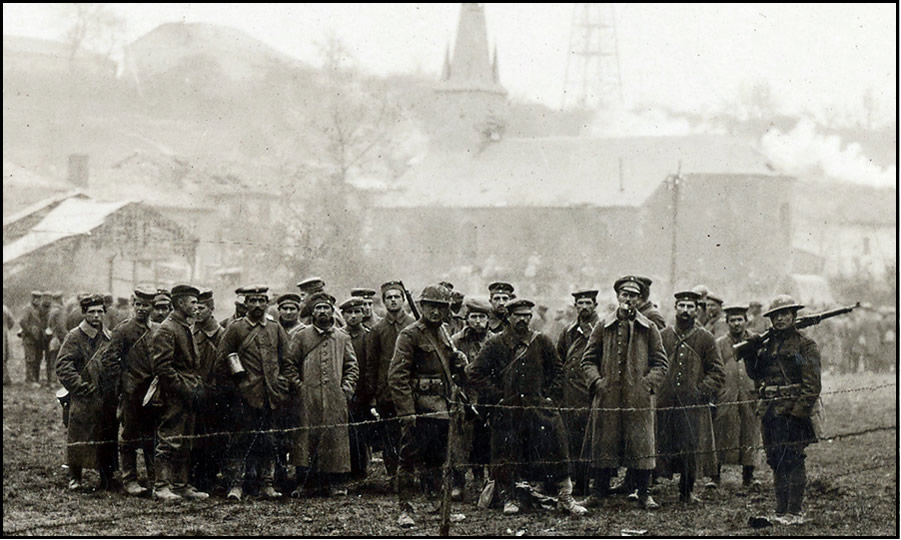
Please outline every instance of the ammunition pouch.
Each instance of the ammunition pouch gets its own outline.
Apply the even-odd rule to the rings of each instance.
[[[414,380],[413,388],[414,402],[417,413],[438,412],[447,412],[447,400],[445,392],[445,385],[441,379],[429,379],[421,378]]]

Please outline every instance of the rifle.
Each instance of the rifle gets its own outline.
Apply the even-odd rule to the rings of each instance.
[[[860,302],[854,303],[854,305],[835,309],[816,314],[802,316],[797,318],[795,322],[795,326],[798,330],[819,324],[824,320],[837,316],[849,313],[860,306]],[[751,339],[733,345],[733,350],[737,355],[755,343],[762,343],[769,339],[772,335],[773,329],[769,328],[761,335]]]
[[[461,403],[467,408],[467,410],[476,416],[480,416],[478,411],[462,388],[454,382],[449,365],[444,355],[436,351],[437,352],[447,379],[450,385],[454,387]],[[417,321],[421,318],[421,314],[415,304],[412,294],[405,286],[401,280],[399,284],[403,291],[411,310],[412,314]],[[450,346],[455,356],[460,352],[456,347],[448,334],[446,329],[443,323],[438,327],[442,337]]]

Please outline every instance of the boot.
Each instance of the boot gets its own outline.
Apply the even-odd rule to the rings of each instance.
[[[572,482],[569,476],[557,484],[558,491],[557,496],[558,499],[557,508],[572,515],[579,516],[587,513],[587,508],[576,503],[572,495]]]
[[[787,488],[787,512],[796,516],[801,516],[803,499],[806,485],[806,468],[803,461],[789,471],[786,476]]]
[[[788,504],[788,495],[786,474],[783,468],[780,467],[773,470],[774,482],[774,489],[776,500],[776,507],[775,512],[776,516],[781,516],[786,513]]]
[[[176,490],[183,498],[190,500],[203,500],[209,498],[209,494],[198,490],[189,483],[190,466],[189,462],[185,460],[177,464],[177,475],[175,484]]]
[[[743,487],[749,488],[754,486],[753,473],[754,475],[754,466],[743,466],[742,473],[742,477]]]
[[[243,494],[243,490],[241,486],[233,486],[228,492],[226,498],[228,500],[241,501]]]
[[[601,505],[603,499],[607,498],[611,494],[610,479],[613,473],[612,469],[592,469],[590,473],[593,481],[590,487],[590,495],[581,505],[588,507],[596,507]]]
[[[120,460],[121,464],[122,480],[126,485],[132,482],[137,483],[137,456],[135,450],[127,449],[123,448],[120,452]]]
[[[172,479],[171,468],[171,464],[167,462],[161,462],[156,464],[156,479],[152,495],[153,499],[169,503],[174,502],[180,502],[183,498],[171,490]]]

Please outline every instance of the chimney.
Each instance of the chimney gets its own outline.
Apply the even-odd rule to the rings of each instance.
[[[89,156],[86,154],[70,154],[68,158],[68,182],[80,188],[87,188],[89,181]]]

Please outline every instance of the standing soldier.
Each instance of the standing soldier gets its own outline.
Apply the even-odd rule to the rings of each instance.
[[[697,285],[691,291],[699,295],[697,302],[697,308],[695,318],[696,323],[703,327],[707,321],[707,302],[709,291],[705,285]]]
[[[213,433],[230,430],[231,426],[222,420],[222,413],[224,406],[219,385],[219,372],[217,364],[217,352],[224,330],[213,315],[215,304],[212,290],[204,289],[199,293],[193,331],[193,335],[197,350],[200,375],[204,389],[204,400],[199,404],[195,432],[200,436],[192,446],[191,460],[192,482],[200,491],[209,492],[213,489],[216,477],[224,460],[224,438],[204,436]]]
[[[153,310],[151,314],[151,321],[157,324],[161,324],[166,319],[173,309],[171,297],[169,291],[164,289],[158,289],[153,302]]]
[[[104,307],[102,295],[89,295],[80,302],[84,320],[66,335],[60,350],[56,369],[59,380],[71,396],[69,419],[67,430],[67,462],[69,469],[69,489],[79,489],[82,481],[82,471],[84,467],[98,469],[100,476],[100,489],[111,490],[115,488],[113,476],[116,464],[116,437],[117,433],[115,383],[103,372],[101,358],[110,341],[110,334],[103,324]]]
[[[48,305],[45,307],[42,301],[43,293],[39,291],[32,291],[31,303],[24,308],[22,316],[19,322],[25,356],[26,374],[26,382],[30,382],[34,386],[40,386],[39,379],[41,361],[45,358],[50,337],[45,333],[48,327],[49,307],[49,295],[48,299]]]
[[[463,307],[465,296],[463,293],[456,291],[451,291],[452,300],[449,318],[447,325],[447,332],[452,336],[463,330],[467,324],[463,312]]]
[[[15,323],[13,315],[7,306],[3,304],[3,379],[4,386],[12,383],[8,370],[8,362],[10,358],[10,338],[9,334]]]
[[[174,502],[183,499],[201,500],[208,498],[209,494],[197,490],[189,483],[191,437],[195,434],[195,424],[198,407],[204,400],[204,388],[190,321],[195,314],[199,292],[194,286],[179,284],[171,289],[172,310],[153,335],[153,372],[159,379],[159,393],[162,406],[157,427],[158,442],[155,451],[155,469],[156,477],[152,498],[166,502]]]
[[[583,515],[587,509],[575,503],[572,494],[572,482],[568,472],[569,450],[563,421],[550,396],[554,387],[560,383],[560,365],[551,338],[529,329],[534,302],[518,298],[507,305],[509,323],[503,332],[490,338],[475,361],[467,367],[467,372],[474,387],[484,396],[502,406],[491,412],[491,441],[492,463],[504,505],[503,512],[508,515],[519,513],[519,506],[514,489],[516,480],[521,477],[551,481],[557,485],[558,508],[573,515]],[[522,464],[545,461],[542,465],[536,463],[529,467]]]
[[[581,366],[582,356],[594,327],[598,323],[597,304],[597,290],[580,290],[572,294],[578,318],[562,331],[557,340],[556,347],[558,357],[563,362],[562,383],[562,398],[561,403],[563,407],[583,410],[569,410],[562,413],[567,432],[571,453],[576,454],[581,449],[588,421],[590,402],[589,390]],[[576,463],[573,473],[576,494],[582,495],[586,494],[588,481],[588,467],[583,463]]]
[[[380,319],[380,317],[373,312],[374,298],[376,294],[376,290],[365,288],[355,288],[350,291],[351,297],[360,298],[363,300],[363,326],[371,330]]]
[[[490,336],[487,327],[491,305],[486,301],[474,298],[467,298],[465,302],[466,314],[466,327],[452,337],[453,344],[456,348],[465,354],[469,362],[474,362]],[[463,422],[462,429],[458,431],[460,435],[461,460],[476,464],[473,468],[473,476],[475,480],[481,480],[484,476],[484,466],[490,464],[490,431],[485,413],[469,422]],[[492,404],[474,392],[468,396],[477,403],[484,404]],[[462,488],[456,487],[451,494],[458,499],[462,497]]]
[[[350,337],[357,361],[359,374],[368,371],[366,354],[367,343],[371,330],[364,325],[366,303],[363,297],[352,297],[341,304],[340,309],[347,323],[346,331]],[[370,457],[368,441],[368,426],[357,426],[351,425],[349,429],[351,466],[351,476],[357,479],[366,478]],[[349,406],[350,423],[372,420],[373,417],[370,412],[372,391],[360,377],[357,382],[355,390]]]
[[[763,334],[771,325],[768,319],[762,315],[762,304],[758,301],[754,300],[749,303],[748,320],[747,330],[752,333],[757,334]]]
[[[378,415],[384,422],[378,425],[377,441],[381,446],[386,470],[390,476],[395,476],[400,440],[400,429],[397,422],[390,420],[396,416],[395,409],[388,387],[388,369],[392,359],[398,334],[406,327],[414,322],[414,318],[404,311],[404,291],[399,281],[390,281],[381,285],[382,300],[386,310],[386,316],[372,328],[367,353],[368,372],[362,372],[362,383],[372,388]]]
[[[245,288],[240,287],[235,290],[236,298],[234,305],[234,312],[228,317],[220,321],[220,325],[226,330],[230,324],[235,321],[244,318],[247,312],[247,307],[245,303]]]
[[[313,294],[324,291],[325,287],[325,283],[323,279],[318,277],[308,277],[295,284],[300,290],[301,304],[299,317],[302,323],[308,326],[312,323],[312,312],[311,307],[307,304],[306,300]]]
[[[489,299],[493,309],[489,317],[488,327],[490,332],[497,334],[502,332],[505,328],[507,324],[507,317],[508,311],[505,305],[513,298],[514,288],[510,283],[504,282],[494,282],[489,285]]]
[[[729,334],[716,339],[716,344],[724,364],[725,382],[717,399],[718,404],[714,426],[714,430],[718,461],[717,475],[711,480],[714,488],[722,481],[720,472],[722,464],[737,464],[743,467],[743,487],[751,487],[754,481],[753,474],[757,461],[760,436],[759,424],[754,412],[754,406],[752,402],[756,397],[754,382],[748,377],[743,360],[737,357],[733,351],[733,346],[750,338],[751,334],[746,330],[748,306],[725,306],[726,321],[729,327]]]
[[[582,458],[588,460],[594,479],[593,492],[587,503],[594,506],[609,494],[610,479],[620,465],[627,468],[641,506],[646,509],[655,509],[659,507],[648,492],[651,473],[655,466],[655,425],[654,396],[665,378],[668,364],[661,336],[657,326],[634,307],[638,302],[642,291],[642,285],[632,275],[616,280],[614,286],[619,304],[614,314],[594,326],[580,362],[589,391],[591,410],[582,450]]]
[[[64,338],[68,331],[65,325],[65,310],[62,300],[63,292],[54,292],[52,295],[52,303],[48,317],[48,326],[52,332],[48,345],[46,373],[47,372],[47,384],[51,386],[56,379],[55,374],[56,361],[58,357],[58,353]]]
[[[731,331],[726,321],[726,317],[722,310],[723,304],[723,300],[709,293],[707,299],[707,320],[704,326],[715,338],[726,336]]]
[[[819,348],[816,343],[794,327],[798,311],[804,307],[787,295],[778,295],[764,315],[772,320],[773,334],[765,341],[760,335],[752,338],[751,346],[744,349],[741,354],[748,374],[755,382],[762,400],[758,404],[758,414],[762,419],[762,434],[768,462],[773,471],[776,500],[776,522],[792,525],[803,524],[802,505],[806,482],[805,447],[818,440],[812,420],[821,389]]]
[[[303,477],[303,470],[317,478],[320,491],[330,496],[344,496],[348,491],[341,484],[344,475],[350,472],[350,448],[348,428],[348,405],[354,393],[359,373],[356,358],[350,336],[342,330],[335,327],[334,298],[323,292],[317,292],[307,298],[306,303],[311,311],[313,324],[296,333],[291,341],[289,360],[291,379],[295,392],[301,396],[300,416],[301,424],[291,454],[292,464],[298,467],[298,479]],[[300,484],[295,495],[300,495]]]
[[[102,358],[103,368],[109,378],[117,383],[122,425],[120,448],[120,457],[124,487],[127,494],[137,496],[147,493],[148,489],[138,484],[137,465],[137,450],[141,448],[149,482],[154,478],[153,454],[154,450],[153,437],[154,420],[149,409],[143,407],[143,399],[152,380],[152,333],[156,325],[150,321],[153,300],[156,294],[154,290],[138,288],[134,290],[132,301],[134,312],[132,317],[115,328],[112,333],[110,343]]]
[[[401,513],[397,524],[407,527],[414,525],[409,497],[414,483],[414,475],[417,471],[429,497],[437,491],[441,467],[447,456],[449,421],[449,403],[454,382],[447,377],[463,372],[466,360],[461,353],[455,354],[452,345],[441,330],[450,310],[451,291],[442,285],[429,285],[422,290],[419,301],[423,316],[400,332],[388,373],[388,384],[402,429],[400,455],[397,473],[397,483]],[[461,483],[459,471],[454,471],[454,484],[459,487]]]
[[[665,475],[670,475],[674,472],[680,472],[680,501],[684,503],[696,503],[700,500],[692,493],[699,466],[706,471],[706,462],[715,460],[714,451],[699,453],[702,439],[700,429],[713,430],[710,408],[705,405],[714,401],[724,382],[723,365],[712,334],[696,324],[695,318],[698,307],[699,294],[692,290],[675,293],[676,324],[666,328],[660,333],[668,358],[668,374],[658,393],[657,410],[657,444],[660,457],[657,461],[657,468]],[[705,438],[712,444],[712,433]]]
[[[220,380],[231,382],[227,399],[230,424],[235,431],[242,432],[229,442],[227,467],[228,499],[239,500],[243,497],[243,487],[248,461],[256,467],[262,483],[260,494],[263,498],[275,499],[283,495],[274,489],[276,440],[272,433],[266,432],[277,427],[275,423],[276,412],[288,401],[289,393],[290,369],[288,365],[288,338],[281,326],[269,320],[266,313],[268,302],[268,287],[255,286],[245,288],[245,300],[248,310],[245,317],[234,322],[225,330],[217,351]]]
[[[275,435],[276,446],[275,473],[275,481],[278,488],[290,492],[293,487],[289,486],[287,476],[288,456],[293,446],[294,431],[300,424],[299,413],[300,404],[298,396],[289,396],[284,408],[276,419],[277,426],[284,431]],[[278,322],[285,331],[289,344],[295,334],[306,327],[299,319],[301,300],[300,295],[288,292],[279,296],[276,302],[278,309]]]

